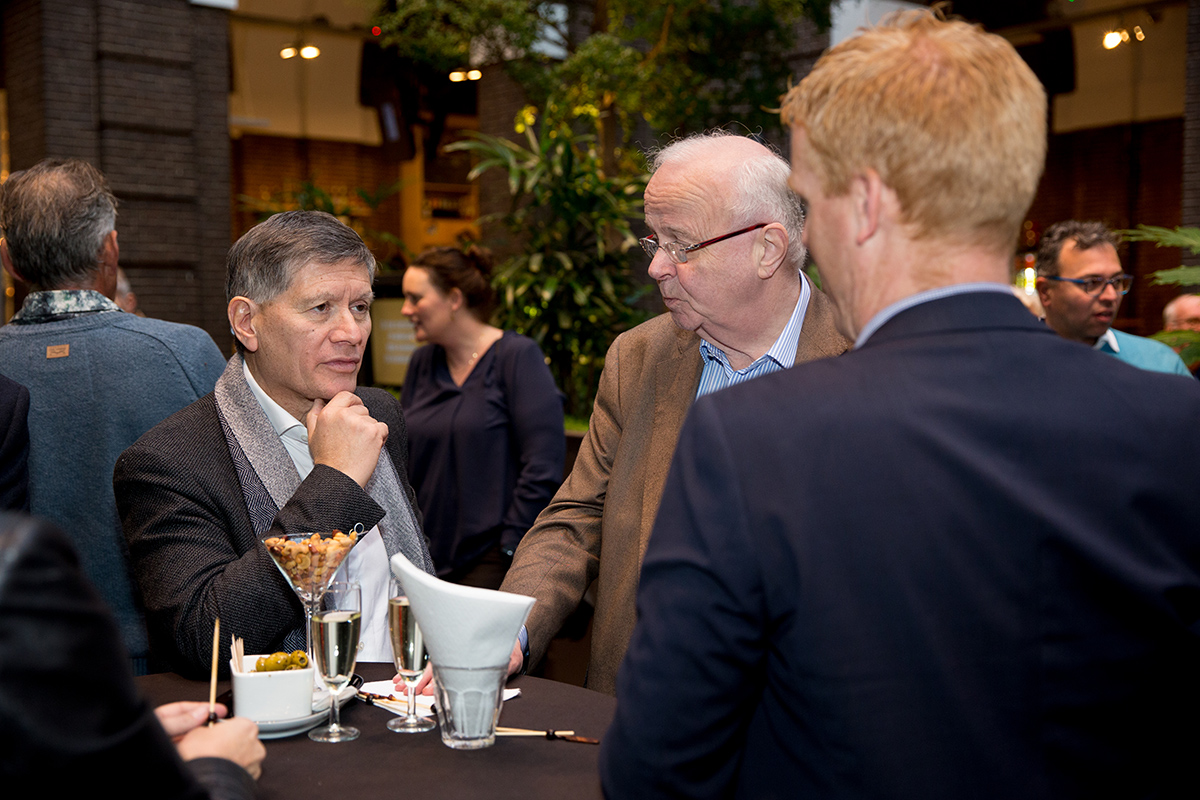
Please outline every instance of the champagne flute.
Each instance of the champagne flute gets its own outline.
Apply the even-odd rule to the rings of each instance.
[[[394,718],[387,723],[388,729],[395,732],[417,733],[432,730],[436,724],[432,719],[419,717],[416,713],[415,693],[416,685],[425,667],[427,655],[423,642],[423,637],[402,586],[396,579],[392,578],[389,584],[388,619],[395,667],[399,675],[404,679],[407,697],[407,716]]]
[[[322,679],[331,693],[330,722],[329,726],[311,730],[308,735],[313,741],[334,743],[356,739],[360,734],[359,729],[340,725],[338,696],[352,678],[358,651],[362,610],[360,585],[356,583],[336,581],[329,584],[312,619],[312,642],[316,657],[316,665]]]

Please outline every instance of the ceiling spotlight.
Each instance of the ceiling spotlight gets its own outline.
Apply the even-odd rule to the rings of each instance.
[[[1106,49],[1112,50],[1121,44],[1123,40],[1122,31],[1109,31],[1104,36],[1102,42],[1103,47]],[[1128,37],[1128,33],[1124,31],[1126,39]]]
[[[299,53],[302,58],[311,60],[317,58],[320,54],[319,48],[314,45],[305,45],[300,49]]]
[[[281,49],[279,54],[282,59],[289,59],[295,57],[298,53],[297,47],[292,46],[286,46]]]
[[[462,71],[454,71],[449,74],[449,80],[452,82],[461,82],[467,79],[466,73]]]
[[[474,69],[467,72],[466,75],[467,79],[471,81],[476,81],[481,79],[482,75],[481,71],[477,69]]]
[[[1140,26],[1135,26],[1133,32],[1135,37],[1139,42],[1145,40],[1145,34]]]

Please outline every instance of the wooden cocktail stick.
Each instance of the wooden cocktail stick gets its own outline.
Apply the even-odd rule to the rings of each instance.
[[[209,713],[207,725],[211,726],[217,722],[218,718],[215,710],[219,648],[219,634],[220,622],[218,617],[215,621],[213,637],[210,691]]]

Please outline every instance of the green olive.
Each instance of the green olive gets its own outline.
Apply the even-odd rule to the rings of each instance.
[[[294,650],[290,656],[290,662],[298,669],[308,668],[309,662],[306,652],[299,650]]]
[[[267,671],[280,671],[286,668],[289,662],[289,657],[287,653],[277,652],[268,657]]]
[[[260,656],[256,662],[255,671],[261,672],[268,671],[268,656]]]

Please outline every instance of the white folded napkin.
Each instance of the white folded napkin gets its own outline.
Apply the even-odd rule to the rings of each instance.
[[[413,564],[400,552],[391,558],[391,569],[403,587],[422,633],[431,663],[462,668],[495,667],[508,664],[518,634],[536,599],[527,596],[449,583],[428,574]]]

